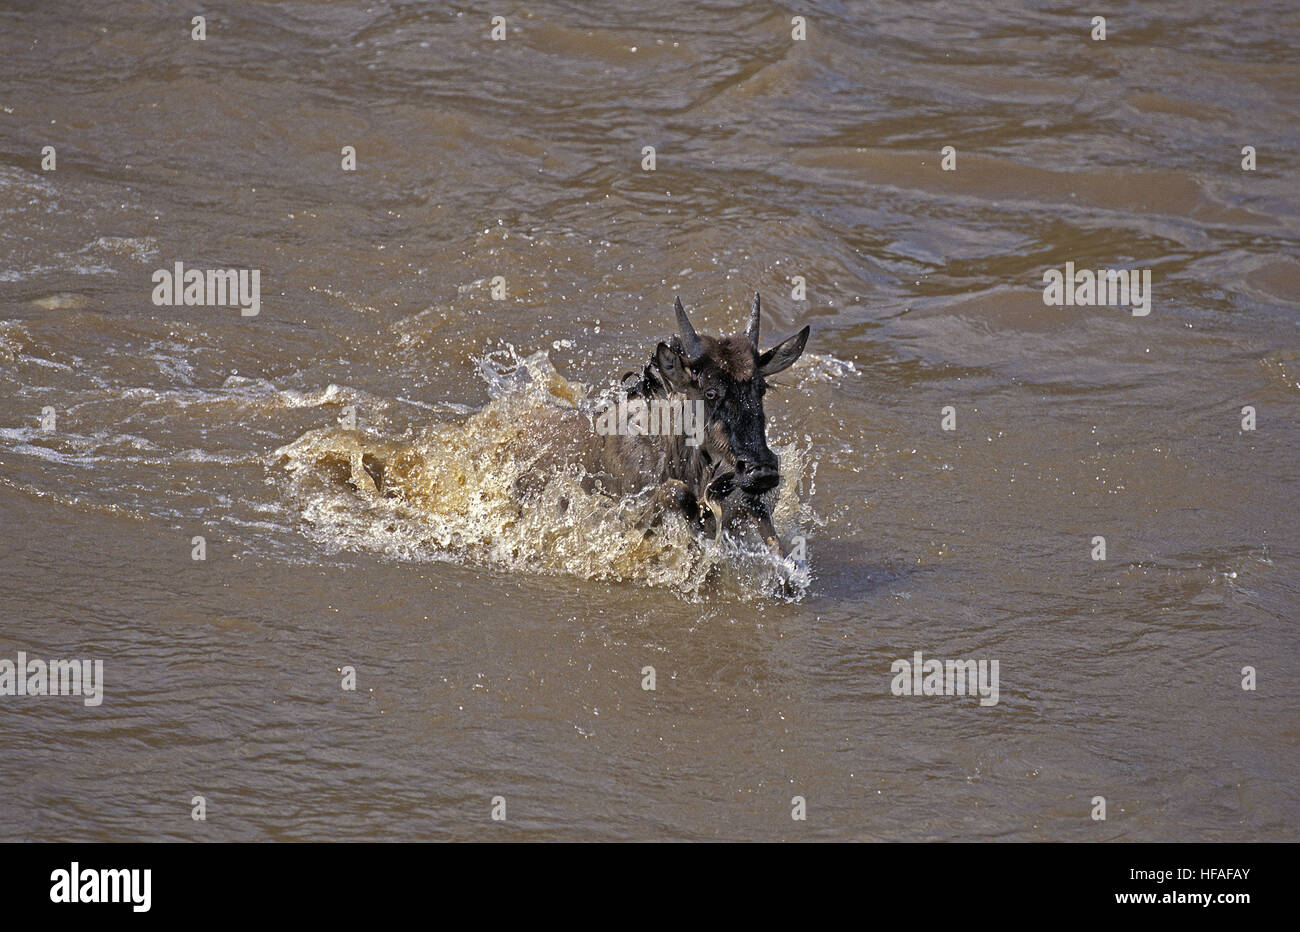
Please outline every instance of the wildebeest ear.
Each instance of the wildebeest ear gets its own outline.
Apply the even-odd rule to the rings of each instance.
[[[690,382],[691,376],[683,357],[664,342],[660,342],[656,349],[656,363],[670,389],[681,391],[685,389]]]
[[[800,356],[804,350],[810,331],[810,327],[806,326],[797,333],[771,349],[760,355],[758,361],[760,374],[765,377],[781,372],[793,364]]]

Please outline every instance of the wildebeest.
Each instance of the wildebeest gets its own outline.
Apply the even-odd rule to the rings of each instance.
[[[635,517],[650,535],[670,510],[680,513],[699,531],[717,538],[726,530],[740,536],[751,524],[770,548],[781,553],[770,507],[780,479],[778,459],[767,444],[763,400],[768,378],[792,365],[803,352],[810,332],[808,326],[765,352],[759,351],[760,299],[756,293],[745,332],[718,338],[696,333],[679,298],[674,303],[678,333],[657,346],[639,376],[629,371],[615,404],[690,406],[699,419],[677,420],[677,430],[610,429],[609,409],[579,404],[548,404],[485,410],[475,416],[483,423],[472,429],[495,441],[495,453],[507,462],[525,464],[512,483],[521,509],[537,502],[553,478],[567,474],[578,480],[582,489],[624,499],[645,497]],[[386,497],[437,500],[442,494],[457,495],[465,482],[458,465],[401,444],[383,444],[371,438],[356,439],[346,430],[349,481],[356,487]],[[564,511],[571,505],[564,495],[555,503]],[[508,427],[499,422],[505,411]]]
[[[595,473],[601,484],[616,492],[636,492],[652,486],[657,489],[642,519],[648,527],[658,524],[666,510],[675,509],[705,533],[717,536],[724,530],[740,533],[751,521],[767,545],[780,553],[768,495],[779,485],[779,462],[767,443],[763,400],[768,378],[792,365],[803,352],[811,329],[807,326],[765,352],[759,351],[761,300],[756,292],[745,332],[718,338],[696,333],[679,298],[674,303],[678,333],[667,342],[660,342],[638,378],[633,372],[624,376],[628,398],[648,403],[667,402],[702,405],[702,431],[690,438],[683,432],[648,436],[643,434],[606,434]]]

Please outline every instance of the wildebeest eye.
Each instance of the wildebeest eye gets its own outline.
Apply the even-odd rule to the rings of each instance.
[[[711,401],[716,400],[718,394],[716,390],[712,389],[708,389],[705,393],[706,398]]]

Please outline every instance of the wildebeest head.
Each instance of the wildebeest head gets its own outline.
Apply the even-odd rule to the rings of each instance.
[[[791,366],[803,352],[809,333],[809,326],[768,350],[760,353],[760,297],[756,293],[744,333],[718,338],[696,333],[678,297],[675,307],[679,336],[657,346],[654,363],[668,392],[703,404],[704,432],[689,469],[694,494],[705,503],[718,503],[739,491],[739,510],[767,519],[760,497],[779,484],[778,460],[766,442],[763,401],[767,378]]]

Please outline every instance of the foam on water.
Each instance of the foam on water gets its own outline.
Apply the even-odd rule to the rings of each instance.
[[[775,557],[756,539],[702,539],[680,516],[670,515],[649,535],[639,520],[650,491],[622,498],[584,490],[579,469],[555,464],[564,446],[582,441],[573,435],[574,418],[590,418],[603,394],[560,376],[543,351],[521,359],[509,348],[486,355],[478,363],[492,401],[459,420],[432,422],[412,436],[389,439],[367,431],[334,427],[311,431],[275,452],[275,462],[287,469],[289,494],[301,511],[307,534],[328,550],[369,550],[397,560],[465,562],[513,571],[564,575],[668,588],[690,601],[715,596],[801,599],[811,582],[807,562]],[[806,533],[816,520],[808,503],[814,470],[808,450],[793,443],[773,448],[780,458],[782,477],[773,517],[784,541]]]

